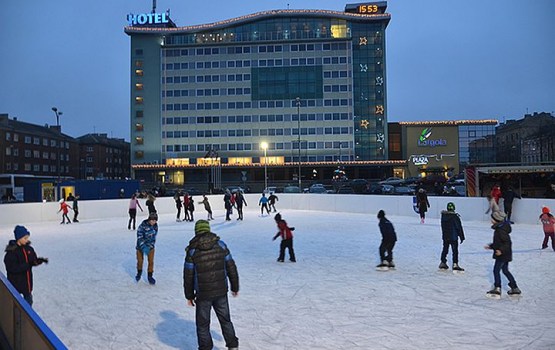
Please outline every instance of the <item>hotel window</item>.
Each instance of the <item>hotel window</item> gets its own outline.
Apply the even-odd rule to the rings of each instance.
[[[135,49],[135,55],[140,56],[144,55],[143,54],[143,49]]]
[[[25,144],[31,144],[32,138],[29,136],[25,136]]]
[[[9,141],[11,140],[11,135],[8,131],[6,134],[6,140]]]
[[[135,86],[136,90],[143,90],[143,84],[141,83],[136,83]]]
[[[142,67],[143,65],[143,61],[141,60],[136,60],[135,63],[135,67]]]
[[[138,131],[143,131],[144,129],[144,125],[140,123],[136,123],[135,126],[135,130]]]
[[[137,110],[135,114],[136,116],[136,118],[142,118],[144,115],[144,111],[142,110]]]
[[[135,158],[140,159],[140,158],[144,158],[144,152],[142,151],[136,151],[135,154]]]
[[[135,104],[143,104],[143,97],[139,96],[135,97]]]
[[[141,69],[136,69],[135,71],[135,75],[138,76],[143,76],[143,70]]]

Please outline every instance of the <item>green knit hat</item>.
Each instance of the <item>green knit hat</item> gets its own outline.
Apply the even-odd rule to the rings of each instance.
[[[208,221],[204,220],[198,220],[195,224],[195,235],[198,235],[211,232],[210,231],[210,225]]]

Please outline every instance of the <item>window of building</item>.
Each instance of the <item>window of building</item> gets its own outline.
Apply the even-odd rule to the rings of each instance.
[[[24,142],[26,143],[24,144],[31,144],[32,140],[33,139],[29,136],[25,136]]]
[[[143,137],[141,137],[137,136],[136,138],[135,136],[135,143],[136,145],[140,145],[144,144],[144,140]]]
[[[144,73],[142,69],[136,69],[135,71],[135,75],[138,76],[143,76]]]
[[[11,133],[7,132],[6,133],[6,139],[7,141],[11,141]]]
[[[135,151],[135,157],[136,159],[140,159],[144,158],[144,151]]]
[[[139,96],[135,97],[135,104],[143,104],[143,97]]]

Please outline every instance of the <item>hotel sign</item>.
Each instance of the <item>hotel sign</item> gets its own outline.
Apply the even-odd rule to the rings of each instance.
[[[131,13],[127,15],[127,20],[130,26],[142,25],[152,25],[169,24],[169,17],[167,13],[158,13],[138,14],[136,15]]]
[[[421,147],[430,147],[443,146],[447,146],[447,140],[441,138],[437,139],[433,139],[431,138],[432,134],[432,128],[430,127],[428,128],[424,128],[421,133],[417,141],[418,146]]]

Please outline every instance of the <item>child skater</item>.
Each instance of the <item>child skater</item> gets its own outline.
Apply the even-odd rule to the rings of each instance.
[[[203,193],[203,200],[198,204],[203,204],[205,209],[207,212],[207,221],[213,220],[212,212],[210,204],[207,197]]]
[[[67,219],[67,224],[69,224],[72,222],[71,221],[68,216],[69,209],[72,209],[66,202],[63,198],[59,200],[60,206],[60,208],[58,212],[58,213],[62,212],[62,222],[59,224],[64,224],[66,223],[65,220]]]
[[[465,270],[459,266],[458,253],[458,240],[462,244],[465,239],[464,232],[459,214],[455,212],[455,205],[452,201],[447,204],[447,211],[443,210],[441,213],[441,225],[443,245],[441,256],[441,262],[438,269],[445,270],[449,268],[447,264],[447,257],[450,246],[452,250],[453,272],[462,272]]]
[[[294,229],[294,227],[289,228],[285,220],[282,220],[281,214],[277,213],[274,218],[279,230],[273,238],[273,241],[277,239],[280,235],[282,239],[280,247],[280,252],[279,256],[277,260],[279,262],[284,262],[285,248],[288,248],[290,260],[292,262],[296,262],[293,246],[293,236],[292,232]]]
[[[417,204],[421,220],[421,223],[425,223],[425,214],[430,206],[426,192],[423,188],[420,188],[416,196]]]
[[[547,207],[542,207],[542,213],[539,217],[543,226],[544,234],[545,236],[542,245],[542,249],[547,249],[548,245],[549,238],[551,238],[551,242],[553,250],[555,251],[555,220],[554,216],[550,213],[550,209]]]
[[[261,208],[261,217],[264,213],[264,209],[266,210],[267,214],[270,214],[270,211],[268,207],[268,199],[265,195],[265,193],[262,193],[262,195],[260,199],[259,200],[259,205]],[[276,214],[276,216],[278,215],[280,214]]]
[[[32,292],[33,288],[33,279],[32,268],[43,263],[48,263],[48,259],[37,256],[29,240],[30,232],[23,226],[17,225],[14,230],[14,240],[10,240],[5,249],[5,253],[4,262],[6,269],[8,279],[18,292],[23,295],[24,299],[32,306],[33,302]]]
[[[379,249],[380,259],[381,263],[377,267],[378,269],[383,270],[387,270],[395,267],[393,260],[393,256],[392,252],[394,247],[397,240],[396,234],[394,228],[392,224],[385,216],[385,212],[381,209],[376,216],[379,220],[379,225],[380,231],[382,235],[382,240]]]
[[[494,298],[500,298],[501,294],[501,282],[500,271],[502,271],[509,281],[509,285],[510,289],[507,293],[510,295],[519,295],[521,292],[513,276],[509,270],[509,262],[512,261],[512,244],[510,236],[511,231],[512,231],[510,223],[506,219],[506,215],[500,211],[494,211],[491,215],[492,228],[494,231],[493,242],[483,247],[489,250],[494,250],[493,257],[495,260],[493,271],[494,279],[494,288],[486,293],[488,296]]]

